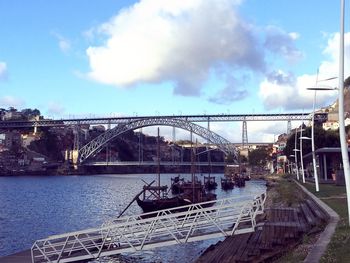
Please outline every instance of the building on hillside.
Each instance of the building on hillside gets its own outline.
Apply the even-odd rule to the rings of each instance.
[[[339,129],[339,125],[338,121],[328,121],[324,123],[323,122],[322,128],[327,131],[330,130],[335,130]]]
[[[6,111],[3,115],[2,117],[4,121],[10,120],[14,120],[23,119],[23,116],[21,112],[15,111]]]
[[[338,130],[339,128],[339,123],[336,119],[336,121],[330,121],[324,122],[322,126],[324,130]],[[346,118],[345,121],[345,126],[346,126],[350,125],[350,118]]]
[[[5,135],[4,145],[9,149],[16,145],[20,146],[21,145],[22,145],[21,135],[20,132],[16,131],[11,131],[13,132],[6,132]]]
[[[31,143],[32,142],[39,139],[40,137],[38,135],[34,134],[23,134],[21,135],[22,145],[23,147],[27,148]]]

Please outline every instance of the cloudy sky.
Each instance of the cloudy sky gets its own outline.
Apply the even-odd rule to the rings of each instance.
[[[338,75],[339,19],[339,1],[329,0],[281,0],[142,0],[138,1],[116,0],[89,1],[79,0],[26,0],[0,0],[0,108],[38,108],[45,117],[60,118],[87,116],[114,116],[200,114],[233,114],[256,113],[311,112],[313,93],[305,89],[316,84],[316,73],[319,68],[319,79],[332,77]],[[261,141],[272,140],[275,135],[286,131],[287,123],[256,123],[248,123],[248,141]],[[230,140],[237,142],[241,140],[241,123],[212,123],[211,128]],[[335,100],[337,94],[333,92],[318,92],[317,97],[317,107],[325,106]],[[344,76],[350,75],[349,66],[346,62]],[[350,35],[346,34],[346,47],[349,51]],[[336,80],[325,84],[335,86],[339,85]],[[345,62],[349,61],[349,52],[346,52]],[[348,22],[344,30],[348,31]]]

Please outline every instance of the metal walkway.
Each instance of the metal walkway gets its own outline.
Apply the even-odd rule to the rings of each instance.
[[[37,240],[33,245],[31,249],[33,263],[38,262],[71,262],[88,259],[95,259],[102,256],[106,256],[118,254],[124,252],[131,252],[151,249],[157,247],[196,241],[220,237],[225,237],[238,234],[253,232],[256,225],[256,215],[263,213],[266,194],[267,193],[263,192],[258,195],[242,196],[185,206],[172,209],[162,210],[153,213],[153,217],[149,217],[151,213],[121,218],[103,225],[99,228],[91,229],[59,235],[51,236],[45,239]]]

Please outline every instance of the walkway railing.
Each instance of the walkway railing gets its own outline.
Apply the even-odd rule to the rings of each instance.
[[[266,193],[264,192],[258,195],[243,196],[224,199],[158,211],[154,213],[149,213],[121,218],[104,224],[102,227],[75,232],[52,236],[45,239],[37,240],[33,245],[31,249],[32,257],[32,262],[71,262],[88,259],[94,259],[103,256],[113,255],[125,252],[130,252],[151,249],[157,247],[196,241],[219,237],[225,237],[238,234],[253,232],[256,225],[256,215],[263,213]]]

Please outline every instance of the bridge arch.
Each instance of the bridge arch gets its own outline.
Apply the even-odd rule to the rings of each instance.
[[[112,129],[108,130],[85,145],[80,149],[78,154],[79,162],[82,163],[91,156],[101,150],[104,145],[116,137],[128,131],[150,126],[168,126],[180,128],[194,133],[214,144],[222,151],[227,155],[232,155],[235,160],[238,160],[238,152],[235,146],[227,140],[219,135],[203,127],[185,120],[168,118],[167,119],[161,118],[143,118],[123,124],[118,125]]]

